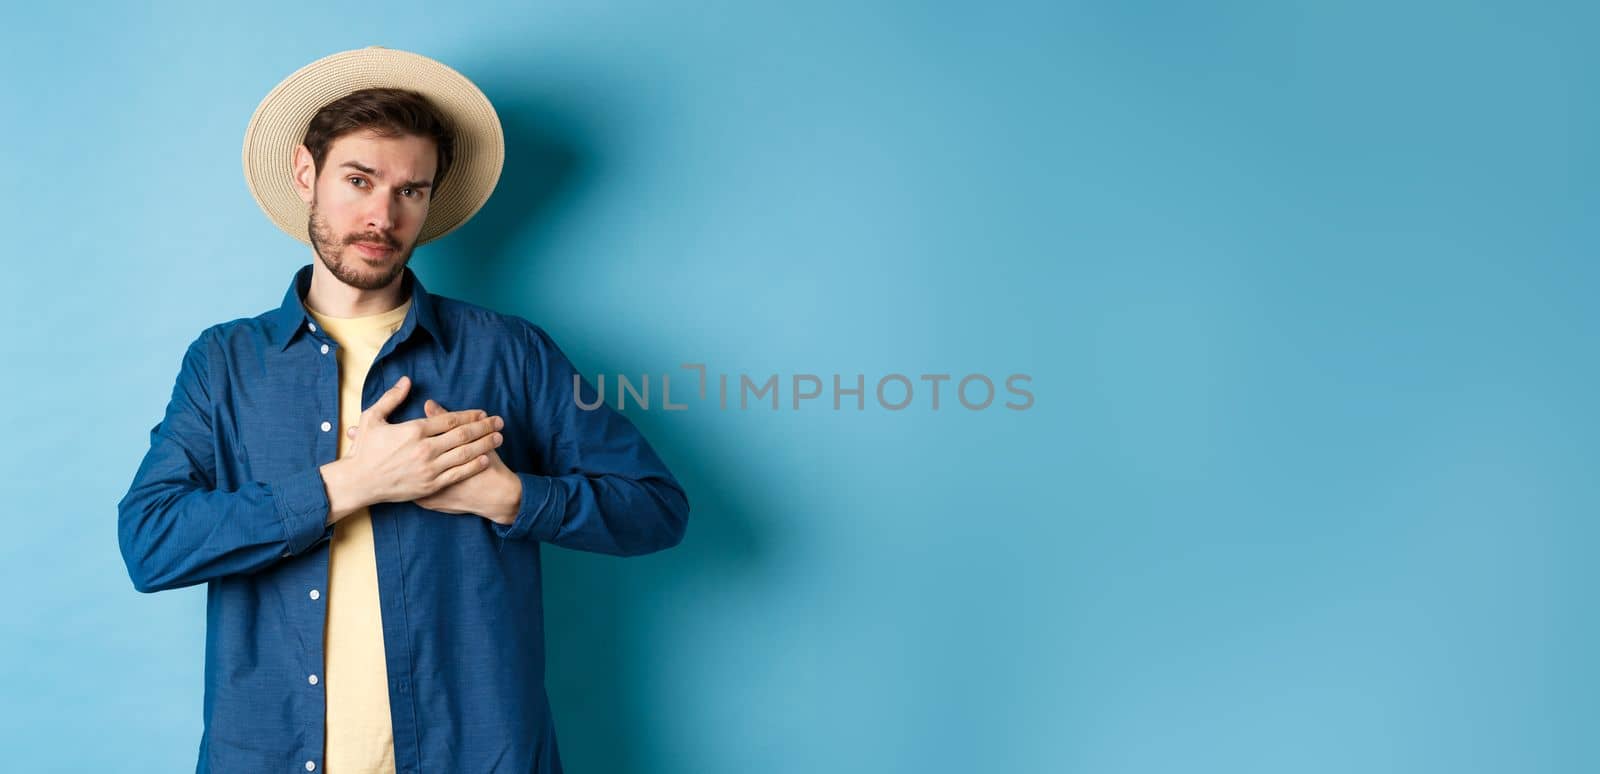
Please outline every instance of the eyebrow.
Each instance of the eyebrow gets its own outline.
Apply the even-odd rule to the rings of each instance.
[[[342,167],[351,167],[376,178],[382,179],[382,175],[374,169],[354,161],[347,161],[340,165]],[[431,188],[431,182],[424,180],[414,180],[403,183],[401,187],[406,187],[422,189],[427,189]]]

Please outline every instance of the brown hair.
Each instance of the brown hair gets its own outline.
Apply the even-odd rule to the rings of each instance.
[[[454,159],[455,151],[455,131],[432,103],[420,93],[405,89],[381,87],[359,90],[323,106],[311,120],[303,141],[313,158],[315,173],[319,175],[328,150],[337,138],[359,131],[368,131],[383,137],[418,136],[434,140],[437,150],[437,165],[430,199],[435,196]]]

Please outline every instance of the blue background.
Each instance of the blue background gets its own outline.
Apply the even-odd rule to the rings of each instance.
[[[244,125],[267,90],[309,60],[374,43],[431,55],[468,74],[497,104],[510,142],[500,189],[476,219],[412,260],[430,288],[542,324],[587,373],[662,374],[690,361],[729,375],[941,373],[1031,374],[1035,405],[1026,412],[916,403],[905,411],[805,409],[629,411],[687,487],[694,511],[682,546],[635,560],[547,550],[551,692],[562,753],[571,772],[1574,772],[1600,769],[1596,610],[1596,203],[1595,13],[1564,4],[1495,2],[1019,3],[964,8],[923,3],[398,3],[337,6],[287,2],[254,7],[38,5],[8,8],[0,39],[5,284],[3,498],[0,748],[8,771],[190,771],[201,729],[204,587],[145,596],[132,591],[116,546],[115,511],[160,416],[186,344],[206,325],[271,309],[310,250],[271,227],[245,190],[238,156]]]

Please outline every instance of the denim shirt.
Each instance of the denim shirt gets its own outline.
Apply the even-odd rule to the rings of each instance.
[[[475,515],[434,512],[409,501],[370,504],[396,766],[398,774],[562,771],[545,684],[540,543],[623,557],[674,547],[684,536],[689,508],[686,493],[629,419],[598,400],[594,389],[539,325],[428,291],[407,266],[401,296],[413,299],[405,320],[377,354],[362,390],[364,410],[405,374],[413,381],[408,396],[387,418],[394,423],[424,417],[423,402],[431,397],[449,410],[480,409],[505,419],[500,457],[522,482],[522,497],[513,522],[506,526]],[[151,429],[150,446],[118,508],[119,544],[133,587],[147,593],[207,583],[203,721],[196,772],[315,772],[323,766],[325,702],[321,687],[307,678],[322,671],[329,546],[329,501],[318,466],[337,460],[340,396],[336,341],[322,333],[303,305],[313,266],[299,268],[278,309],[210,326],[187,347],[163,419]]]

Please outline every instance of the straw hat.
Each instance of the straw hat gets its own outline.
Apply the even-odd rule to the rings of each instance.
[[[488,98],[469,79],[438,61],[410,52],[377,45],[328,55],[301,68],[276,85],[258,105],[245,131],[242,153],[244,175],[252,196],[271,221],[287,234],[310,246],[307,230],[309,210],[292,186],[293,151],[302,143],[311,119],[322,107],[357,90],[375,87],[393,87],[413,90],[426,96],[458,133],[454,160],[415,243],[419,246],[451,232],[471,218],[489,198],[497,183],[504,162],[504,137],[499,118]]]

